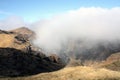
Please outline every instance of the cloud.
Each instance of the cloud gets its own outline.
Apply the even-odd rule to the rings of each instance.
[[[103,41],[111,41],[120,40],[120,19],[120,7],[115,7],[110,9],[106,8],[96,7],[88,7],[90,8],[81,7],[81,8],[74,10],[67,11],[59,14],[60,15],[54,15],[51,19],[47,20],[48,19],[38,21],[32,24],[29,24],[30,27],[29,28],[35,31],[37,35],[36,39],[34,40],[34,44],[38,45],[40,47],[45,49],[46,50],[52,51],[56,50],[61,49],[62,46],[61,45],[65,43],[69,40],[71,39],[74,40],[82,40],[84,41],[84,45],[93,45],[93,43],[97,43]],[[0,29],[11,30],[15,28],[16,28],[28,25],[28,24],[24,22],[24,20],[20,17],[12,16],[0,21]],[[1,11],[0,13],[2,13]]]
[[[15,16],[11,16],[5,19],[0,21],[0,29],[7,30],[11,30],[19,27],[26,26],[26,24],[22,18],[20,17]]]
[[[120,39],[120,7],[111,8],[111,9],[96,7],[84,8],[86,7],[82,7],[80,8],[75,10],[71,10],[59,15],[54,16],[49,20],[45,20],[36,22],[33,26],[35,28],[33,29],[37,34],[37,38],[34,42],[34,43],[47,50],[54,50],[60,48],[61,48],[61,44],[65,42],[69,39],[83,39],[84,41],[86,40],[95,42],[94,41],[98,42],[101,41],[111,41]]]

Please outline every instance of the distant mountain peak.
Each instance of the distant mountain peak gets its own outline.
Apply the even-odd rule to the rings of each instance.
[[[22,27],[18,28],[10,31],[22,34],[24,33],[28,34],[29,33],[33,33],[33,31],[26,27]]]

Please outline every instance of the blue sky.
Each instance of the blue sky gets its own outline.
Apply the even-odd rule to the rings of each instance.
[[[0,20],[2,20],[10,16],[16,16],[21,17],[27,22],[34,22],[38,20],[49,18],[60,13],[67,12],[65,11],[73,10],[77,9],[81,7],[101,7],[105,8],[120,7],[120,0],[0,0]]]

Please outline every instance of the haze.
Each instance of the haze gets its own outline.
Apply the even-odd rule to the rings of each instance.
[[[115,7],[110,9],[105,8],[95,7],[85,8],[83,7],[76,10],[72,10],[59,15],[53,16],[50,20],[46,20],[37,22],[33,25],[34,27],[34,29],[33,29],[37,34],[37,39],[33,42],[38,45],[39,43],[39,46],[44,48],[48,50],[48,49],[51,50],[59,49],[60,48],[62,43],[64,43],[69,39],[71,39],[76,40],[81,39],[85,41],[91,41],[94,43],[104,41],[108,41],[119,40],[120,38],[120,22],[119,24],[120,18],[120,9],[119,7]],[[88,42],[86,43],[90,43],[92,42]]]

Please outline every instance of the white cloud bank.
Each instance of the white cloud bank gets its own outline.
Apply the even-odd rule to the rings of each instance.
[[[31,25],[32,24],[28,24],[33,27],[28,27],[35,31],[37,35],[36,40],[33,42],[37,45],[45,49],[46,50],[51,50],[58,49],[60,48],[62,43],[63,43],[69,39],[84,39],[84,41],[88,40],[87,44],[88,43],[91,43],[88,41],[96,42],[103,41],[107,41],[120,40],[120,7],[117,7],[109,9],[105,8],[95,7],[85,8],[83,7],[76,10],[73,10],[65,12],[61,14],[54,16],[50,19],[49,20],[45,20],[39,21]],[[18,27],[25,26],[26,26],[26,24],[22,18],[13,16],[8,18],[4,20],[1,20],[0,23],[0,29],[10,30]]]
[[[59,15],[55,16],[49,20],[45,20],[37,22],[34,25],[34,30],[37,34],[37,38],[34,42],[34,43],[47,50],[51,50],[60,48],[61,43],[65,41],[69,38],[78,39],[82,38],[83,39],[98,41],[104,40],[106,41],[110,40],[109,41],[120,39],[120,7],[111,8],[111,9],[96,7],[98,8],[93,7],[87,8],[82,7],[82,8],[76,10],[72,10]]]

